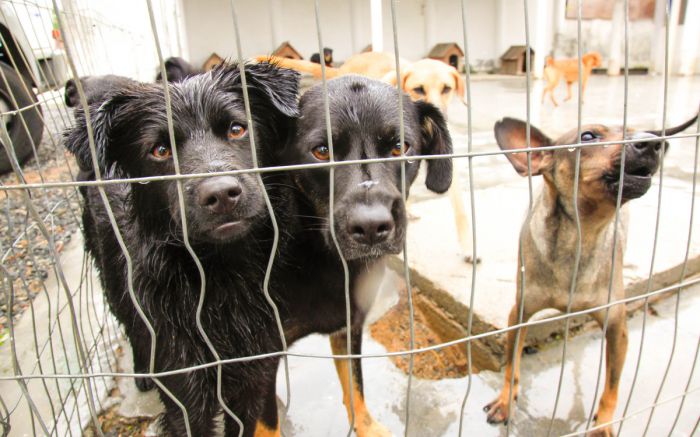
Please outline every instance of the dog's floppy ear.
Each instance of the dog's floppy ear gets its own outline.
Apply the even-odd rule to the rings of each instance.
[[[516,149],[523,149],[527,147],[526,140],[526,134],[527,124],[523,121],[507,117],[495,123],[494,129],[497,142],[500,148],[505,151]],[[551,163],[551,151],[534,151],[530,152],[531,170],[532,175],[540,175]],[[523,152],[518,153],[508,153],[506,156],[520,176],[528,176],[527,153]],[[551,145],[552,141],[538,129],[531,125],[530,128],[530,147],[534,149],[545,146]]]
[[[584,54],[582,58],[582,63],[586,65],[590,64],[592,68],[600,66],[602,63],[602,59],[601,55],[597,52],[591,52]]]
[[[413,102],[417,106],[421,127],[421,131],[424,143],[421,153],[427,155],[452,154],[452,143],[445,119],[440,110],[432,104],[422,101]],[[426,184],[427,188],[436,193],[443,193],[449,189],[452,179],[452,158],[447,159],[432,159],[427,161],[427,169]]]
[[[460,73],[456,69],[452,68],[451,73],[454,79],[455,89],[456,94],[460,97],[461,101],[466,105],[467,103],[465,100],[465,83]]]
[[[104,174],[112,166],[114,159],[109,149],[109,136],[115,117],[119,113],[118,109],[129,97],[117,94],[102,103],[94,103],[89,106],[90,121],[95,145],[99,169]],[[85,111],[78,109],[75,114],[75,125],[64,134],[64,147],[74,155],[81,171],[88,173],[94,173],[93,162],[90,149],[90,139],[87,127],[87,120]]]
[[[389,84],[395,86],[397,85],[397,76],[396,71],[392,69],[392,70],[388,72],[382,77],[381,81]],[[409,91],[405,87],[405,83],[412,72],[410,66],[403,68],[402,69],[400,74],[401,88],[404,92]]]
[[[248,92],[260,95],[285,117],[299,117],[298,99],[299,73],[287,68],[282,68],[273,62],[258,62],[244,65],[246,76]],[[241,91],[241,84],[240,72],[237,62],[230,65],[218,66],[213,70],[214,76],[219,75],[225,88],[230,91]]]

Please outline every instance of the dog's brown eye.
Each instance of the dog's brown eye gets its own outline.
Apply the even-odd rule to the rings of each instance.
[[[230,140],[234,140],[242,138],[246,134],[247,130],[241,125],[237,123],[232,123],[229,128],[227,135],[228,139]]]
[[[312,153],[314,157],[322,161],[326,161],[329,160],[330,156],[330,151],[328,147],[324,145],[322,146],[318,146],[312,149]]]
[[[445,85],[442,90],[442,94],[447,94],[452,91],[452,88],[449,86]]]
[[[425,91],[423,87],[424,86],[418,86],[420,87],[413,88],[413,92],[420,95],[425,95]]]
[[[401,144],[400,142],[397,142],[394,147],[393,147],[391,152],[393,157],[400,157],[402,153],[402,149]],[[404,143],[403,146],[403,151],[405,155],[410,149],[410,145],[408,143]]]
[[[153,157],[159,160],[163,160],[167,159],[171,157],[172,153],[171,149],[165,145],[161,144],[160,144],[153,147],[150,152]]]

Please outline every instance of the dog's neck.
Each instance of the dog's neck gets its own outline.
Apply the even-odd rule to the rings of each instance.
[[[578,243],[578,229],[574,206],[570,200],[563,197],[556,189],[551,182],[546,181],[532,208],[532,214],[525,230],[531,233],[539,252],[552,259],[570,255],[577,251]],[[581,243],[581,256],[587,256],[608,246],[612,243],[612,231],[615,214],[606,207],[597,208],[583,207],[579,203],[578,208],[579,212],[578,223],[580,227]]]

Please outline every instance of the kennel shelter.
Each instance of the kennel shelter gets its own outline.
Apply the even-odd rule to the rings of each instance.
[[[0,137],[10,171],[2,176],[0,330],[0,435],[146,435],[157,433],[157,411],[148,417],[124,414],[135,398],[127,392],[136,374],[128,370],[129,352],[122,330],[106,307],[91,259],[82,251],[80,186],[104,185],[115,181],[79,182],[74,158],[63,149],[63,132],[73,124],[73,110],[65,106],[62,85],[66,79],[89,75],[116,74],[151,83],[167,56],[181,56],[200,66],[212,52],[230,61],[270,52],[293,31],[304,36],[297,47],[306,54],[330,45],[341,60],[373,41],[369,24],[378,13],[386,52],[416,61],[438,40],[461,42],[466,67],[473,58],[497,58],[502,47],[481,37],[489,12],[483,2],[467,1],[415,2],[347,0],[288,2],[221,1],[217,2],[162,1],[2,0],[2,48],[0,104],[4,122]],[[509,236],[513,256],[519,222],[498,209],[513,192],[496,167],[507,162],[480,118],[482,112],[499,110],[498,94],[520,88],[518,99],[508,100],[528,122],[556,125],[558,114],[538,112],[535,70],[549,37],[536,36],[535,26],[551,14],[565,12],[561,1],[551,1],[551,9],[527,0],[509,4],[517,32],[503,34],[498,44],[520,43],[522,78],[496,89],[465,71],[467,108],[453,108],[455,175],[469,182],[463,197],[468,200],[474,254],[485,254],[481,265],[464,264],[454,253],[452,226],[446,219],[445,198],[432,198],[418,190],[417,221],[411,225],[403,254],[391,258],[387,275],[419,291],[394,298],[402,306],[386,319],[396,301],[388,298],[371,329],[404,340],[391,348],[383,341],[370,340],[363,359],[368,376],[368,404],[394,433],[409,435],[500,435],[503,429],[487,426],[481,408],[502,363],[504,334],[528,326],[542,357],[560,357],[546,366],[551,378],[529,397],[527,386],[504,432],[515,435],[581,435],[594,426],[593,418],[604,372],[603,340],[578,321],[592,310],[560,314],[507,327],[501,321],[506,299],[514,300],[514,259],[494,259],[501,246],[487,231]],[[622,392],[613,425],[620,431],[667,435],[693,435],[698,429],[698,357],[697,327],[679,305],[687,300],[697,307],[700,262],[695,209],[700,124],[670,139],[685,154],[661,170],[661,180],[639,210],[644,217],[634,226],[648,239],[631,243],[640,265],[626,298],[593,310],[605,310],[617,304],[639,309],[640,334],[630,341],[626,371],[629,383]],[[351,435],[338,384],[332,397],[312,386],[335,384],[331,354],[312,339],[302,347],[278,352],[290,365],[281,367],[278,381],[283,435]],[[617,109],[604,115],[628,125],[629,85],[664,84],[643,122],[656,122],[663,129],[682,117],[668,102],[682,102],[687,115],[699,109],[697,77],[678,79],[672,73],[688,62],[669,58],[671,41],[683,47],[683,30],[671,24],[683,12],[686,20],[700,16],[696,2],[658,2],[666,56],[658,82],[633,82],[628,76],[630,46],[635,43],[626,11],[623,18],[624,76],[618,79]],[[586,338],[593,376],[584,378],[567,363],[567,346]],[[673,337],[662,351],[645,349],[645,331],[652,342],[654,323],[669,324]],[[418,372],[449,358],[460,371],[433,384],[428,373]],[[569,125],[581,129],[584,108],[602,108],[579,100],[568,107]],[[590,28],[578,9],[578,18],[566,23],[579,29],[575,55],[584,52],[583,28]],[[517,187],[524,210],[532,203],[531,176]],[[445,37],[435,25],[442,20],[438,13],[449,14],[451,35]],[[578,158],[588,145],[579,142],[563,146]],[[670,307],[654,316],[655,301],[663,296]],[[437,333],[420,344],[422,326]],[[19,156],[18,142],[26,143],[27,161]],[[494,318],[483,312],[485,307],[502,309]],[[568,398],[567,384],[584,387]],[[659,369],[647,370],[651,361],[660,361]],[[505,282],[509,293],[493,292]],[[571,324],[584,334],[569,335]],[[578,412],[575,419],[565,420],[570,411]],[[635,1],[623,1],[625,12]],[[148,178],[125,183],[150,183]]]

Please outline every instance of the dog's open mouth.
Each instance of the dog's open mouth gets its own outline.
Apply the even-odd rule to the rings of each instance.
[[[622,182],[622,200],[625,201],[641,197],[648,191],[651,185],[651,180],[654,173],[655,169],[645,165],[640,166],[631,166],[625,168],[624,176]],[[605,176],[605,181],[612,196],[617,197],[620,186],[620,170],[610,173]]]

